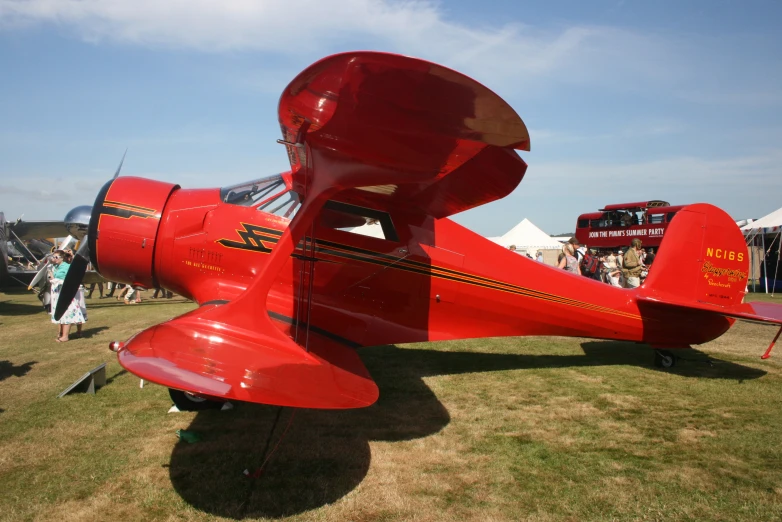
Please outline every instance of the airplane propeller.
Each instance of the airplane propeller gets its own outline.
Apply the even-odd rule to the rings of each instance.
[[[76,295],[83,279],[90,261],[89,238],[85,233],[81,239],[81,245],[75,254],[60,291],[54,315],[54,319],[58,321],[64,314],[73,299]],[[89,224],[89,216],[84,223],[83,215],[90,216],[84,213],[84,207],[76,207],[67,214],[66,219],[70,216],[82,216],[78,224],[80,229],[88,230]],[[127,148],[119,165],[112,179],[116,179],[119,175],[127,152]],[[74,227],[69,226],[69,230]]]
[[[112,179],[116,179],[119,175],[124,162],[125,157],[128,149],[126,148],[120,163]]]

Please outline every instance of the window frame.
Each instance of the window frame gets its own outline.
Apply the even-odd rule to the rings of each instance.
[[[330,200],[324,204],[324,208],[335,211],[371,219],[377,220],[380,225],[385,238],[374,238],[400,243],[399,237],[389,213],[382,211],[338,201]],[[356,233],[338,229],[330,229],[350,233]],[[362,234],[355,234],[369,237]]]

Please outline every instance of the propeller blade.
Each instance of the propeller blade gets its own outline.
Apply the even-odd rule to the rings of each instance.
[[[47,261],[44,265],[35,276],[32,280],[28,286],[28,290],[31,290],[35,286],[36,286],[38,282],[42,280],[47,270],[50,265],[51,264]]]
[[[60,291],[54,315],[54,319],[59,321],[76,295],[83,279],[90,261],[89,239],[86,234],[82,239],[78,250],[75,254]],[[127,153],[127,147],[113,178],[115,180],[119,175]],[[72,239],[70,235],[68,240]]]
[[[59,321],[76,295],[86,272],[89,261],[89,243],[86,235],[81,246],[75,254],[60,291],[54,315],[54,319]]]
[[[74,238],[70,235],[69,235],[62,241],[58,248],[61,250],[64,250],[69,247],[69,246],[71,242]]]
[[[120,163],[117,169],[113,178],[114,179],[116,179],[119,175],[124,162],[125,157],[127,152],[127,147],[120,162]]]

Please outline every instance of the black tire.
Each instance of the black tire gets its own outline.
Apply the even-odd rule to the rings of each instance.
[[[207,399],[179,390],[169,388],[169,394],[176,407],[181,411],[201,411],[215,409],[220,409],[223,405],[225,401],[216,401]]]
[[[676,356],[671,352],[667,350],[656,350],[654,357],[654,363],[656,367],[660,368],[669,369],[674,367],[676,363]]]

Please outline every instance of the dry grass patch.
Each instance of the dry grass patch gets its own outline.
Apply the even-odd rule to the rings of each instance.
[[[700,442],[702,438],[707,437],[713,438],[717,436],[714,432],[707,430],[700,429],[694,428],[684,428],[678,431],[678,441],[681,443],[696,443]]]
[[[287,427],[292,410],[241,404],[232,412],[167,415],[167,391],[157,386],[138,387],[138,379],[122,371],[106,348],[109,339],[125,339],[139,329],[191,310],[191,302],[152,302],[133,307],[93,300],[87,338],[60,346],[53,342],[54,329],[29,295],[0,293],[0,520],[96,519],[149,520],[441,521],[449,520],[782,520],[782,354],[764,362],[758,358],[774,335],[772,328],[740,323],[719,340],[682,355],[684,359],[669,373],[652,368],[652,350],[645,346],[569,338],[488,339],[365,349],[361,355],[382,390],[379,402],[369,408],[350,412],[298,410],[274,456],[259,479],[247,479],[241,471],[256,469]],[[58,400],[55,395],[85,371],[106,360],[111,382],[94,396],[78,395]],[[178,442],[173,432],[179,428],[198,431],[204,440],[191,445]]]

